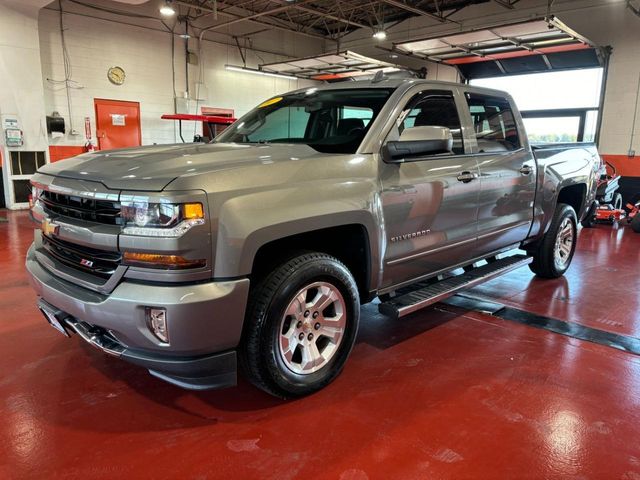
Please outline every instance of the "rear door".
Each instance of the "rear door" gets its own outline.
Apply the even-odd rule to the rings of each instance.
[[[380,163],[380,177],[382,185],[381,198],[387,242],[385,257],[383,287],[395,286],[455,265],[472,258],[475,247],[477,223],[477,205],[479,194],[479,180],[463,180],[462,173],[472,176],[478,176],[478,167],[475,156],[467,154],[460,121],[461,113],[457,106],[465,100],[460,96],[455,100],[457,92],[439,89],[423,91],[409,96],[402,111],[385,141],[397,140],[404,129],[416,126],[437,126],[450,128],[454,141],[453,150],[448,154],[427,155],[401,163]]]
[[[524,134],[522,123],[518,122],[519,114],[508,98],[470,92],[466,92],[465,96],[473,128],[472,140],[477,143],[472,147],[477,156],[480,174],[480,193],[478,205],[478,238],[476,255],[481,255],[518,243],[527,237],[533,218],[533,212],[536,189],[536,164]]]
[[[99,150],[104,150],[140,146],[141,142],[140,113],[140,104],[136,102],[121,101],[100,99],[95,99],[96,129]]]

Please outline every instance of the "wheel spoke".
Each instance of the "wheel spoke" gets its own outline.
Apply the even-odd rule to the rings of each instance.
[[[302,349],[302,359],[301,366],[303,370],[308,371],[312,371],[318,366],[324,362],[324,359],[318,349],[316,344],[312,341],[305,344]]]
[[[311,308],[319,312],[322,312],[338,299],[336,292],[332,289],[327,287],[321,287],[318,291],[318,295],[314,299],[312,303]]]
[[[336,311],[336,315],[332,317],[323,317],[323,326],[325,323],[333,327],[344,328],[346,319],[346,315],[341,311]]]
[[[317,332],[317,336],[324,336],[330,339],[333,343],[337,343],[341,337],[343,332],[343,328],[339,327],[331,326],[327,325],[323,325]]]
[[[306,292],[300,292],[293,300],[286,311],[285,315],[292,316],[297,319],[299,319],[303,317],[304,312],[306,308]]]
[[[281,351],[284,356],[287,360],[291,362],[295,351],[298,345],[298,341],[295,334],[287,337],[281,335],[280,343]]]

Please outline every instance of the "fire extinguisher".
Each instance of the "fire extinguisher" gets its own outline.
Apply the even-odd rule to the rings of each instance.
[[[84,147],[86,152],[93,152],[95,151],[95,147],[92,143],[91,140],[88,140],[85,145]]]

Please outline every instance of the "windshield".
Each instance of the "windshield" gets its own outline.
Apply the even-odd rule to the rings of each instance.
[[[391,94],[393,89],[373,88],[334,90],[317,90],[312,88],[304,92],[275,97],[263,103],[243,117],[219,136],[215,142],[250,143],[299,143],[308,145],[318,151],[325,153],[355,153],[368,130]]]

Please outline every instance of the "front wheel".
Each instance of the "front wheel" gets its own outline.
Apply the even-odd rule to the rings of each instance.
[[[537,276],[545,278],[557,278],[563,275],[569,267],[575,252],[577,237],[577,222],[575,210],[571,206],[564,204],[558,204],[557,206],[549,229],[536,248],[533,252],[533,262],[528,266]]]
[[[354,344],[359,322],[359,298],[357,286],[349,270],[335,258],[323,253],[307,253],[298,256],[282,264],[258,283],[251,293],[240,352],[241,364],[251,383],[266,392],[281,398],[291,398],[310,394],[324,387],[336,378],[341,371]]]

